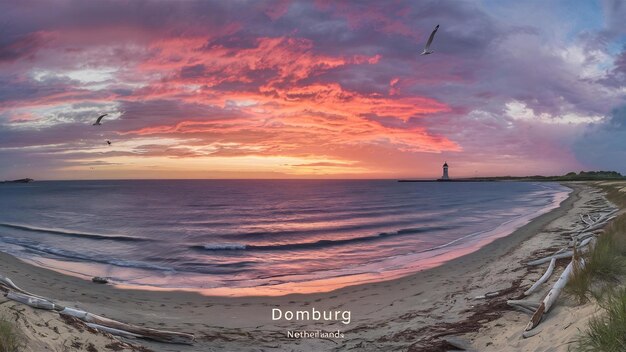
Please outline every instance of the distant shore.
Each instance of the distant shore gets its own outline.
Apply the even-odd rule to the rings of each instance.
[[[327,350],[363,347],[358,350],[374,351],[398,348],[405,350],[420,343],[434,344],[433,336],[444,330],[473,330],[504,313],[471,299],[476,296],[495,290],[521,291],[521,265],[531,254],[551,246],[551,234],[558,229],[563,230],[576,221],[579,208],[592,198],[600,199],[598,194],[592,192],[593,188],[583,183],[567,184],[574,190],[560,207],[538,217],[509,236],[498,239],[475,252],[452,260],[437,267],[394,280],[347,287],[327,293],[297,294],[275,297],[209,297],[189,292],[129,290],[98,284],[28,264],[9,255],[0,252],[0,272],[28,291],[58,300],[70,306],[75,306],[133,324],[195,333],[199,341],[193,346],[171,346],[147,342],[143,344],[158,351],[254,350],[260,348],[271,351],[288,349],[296,351]],[[345,325],[341,320],[328,321],[272,319],[272,309],[303,311],[313,309],[320,311],[350,311],[350,323]],[[345,336],[341,339],[288,338],[287,331],[339,331]],[[476,313],[485,316],[476,320]]]
[[[401,179],[397,181],[400,182],[494,182],[499,180],[485,179],[446,179],[422,180],[402,179]]]
[[[451,178],[447,179],[399,179],[398,182],[486,182],[509,181],[536,182],[568,182],[591,181],[626,181],[626,178],[619,173],[612,171],[601,171],[595,172],[591,172],[569,173],[565,175],[557,176],[543,176],[539,175],[529,176],[504,176],[482,177]]]
[[[26,178],[22,179],[10,180],[0,181],[0,184],[5,183],[29,183],[34,181],[34,180],[29,178]]]

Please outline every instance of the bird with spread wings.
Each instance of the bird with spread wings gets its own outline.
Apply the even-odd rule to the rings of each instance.
[[[108,115],[109,114],[102,114],[104,115],[100,115],[97,119],[95,123],[92,124],[95,126],[101,125],[101,121],[103,118],[104,117]]]
[[[424,48],[422,53],[419,55],[428,55],[433,53],[435,51],[431,51],[430,48],[431,45],[433,41],[435,34],[437,31],[439,27],[439,25],[437,25],[432,32]]]

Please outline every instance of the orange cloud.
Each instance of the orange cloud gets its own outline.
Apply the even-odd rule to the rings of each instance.
[[[209,43],[203,38],[175,39],[155,43],[154,49],[160,54],[140,65],[142,70],[167,72],[164,81],[155,82],[141,91],[145,99],[173,98],[187,103],[202,104],[237,111],[240,118],[213,118],[209,121],[186,119],[177,123],[135,129],[123,133],[141,135],[200,135],[208,140],[230,141],[258,147],[252,150],[259,154],[280,153],[284,155],[302,154],[314,148],[317,153],[325,152],[310,144],[329,146],[368,144],[379,145],[392,145],[404,151],[437,152],[461,150],[458,145],[444,137],[432,135],[424,127],[385,127],[375,119],[397,119],[405,122],[414,117],[424,117],[434,113],[449,111],[449,107],[431,98],[415,96],[406,97],[365,94],[347,90],[337,82],[319,83],[309,81],[328,70],[346,65],[376,65],[381,59],[380,55],[368,56],[358,55],[350,58],[336,57],[315,53],[312,42],[308,40],[288,37],[270,38],[257,38],[254,48],[240,50]],[[219,85],[227,82],[254,83],[246,90],[225,90]],[[249,137],[263,135],[262,139]],[[395,86],[397,79],[390,84]]]

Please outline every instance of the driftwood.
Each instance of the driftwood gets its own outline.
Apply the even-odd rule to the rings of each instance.
[[[574,245],[584,240],[589,237],[595,236],[595,234],[590,232],[583,232],[583,233],[573,236],[572,235],[572,240],[571,245]]]
[[[619,208],[615,208],[607,212],[603,213],[594,219],[590,214],[586,214],[589,220],[585,219],[584,214],[579,214],[580,218],[587,227],[582,231],[589,231],[600,228],[609,221],[616,217],[612,215],[619,211]]]
[[[0,285],[4,285],[7,288],[16,292],[17,292],[30,296],[38,298],[45,300],[47,300],[46,298],[35,294],[33,294],[18,287],[10,278],[2,276],[0,276]]]
[[[539,280],[532,285],[529,289],[524,292],[524,296],[528,296],[529,295],[533,292],[542,284],[547,281],[552,274],[556,263],[556,258],[553,257],[550,262],[549,266],[545,273],[541,276]]]
[[[569,280],[573,272],[575,263],[578,261],[578,258],[573,258],[571,262],[570,262],[552,288],[545,297],[531,318],[530,322],[528,324],[525,329],[526,332],[530,331],[536,327],[541,321],[544,315],[544,314],[548,313],[550,309],[556,301],[560,294],[563,289]]]
[[[193,344],[195,338],[191,334],[145,328],[124,323],[90,313],[80,310],[70,308],[66,308],[59,313],[75,317],[88,323],[91,323],[127,332],[128,333],[135,334],[145,338],[161,342],[184,344]]]
[[[488,292],[483,295],[476,296],[475,299],[484,299],[498,296],[500,293],[500,291],[494,291],[492,292]]]
[[[524,300],[507,300],[507,305],[515,309],[533,316],[535,310],[539,307],[540,303],[534,301]]]
[[[586,229],[584,230],[587,231],[593,231],[599,229],[603,227],[611,220],[617,217],[614,215],[603,220],[598,222]]]
[[[532,316],[534,314],[534,310],[530,308],[524,306],[512,304],[508,304],[510,307],[523,313],[525,313]]]
[[[567,249],[568,248],[563,248],[554,253],[555,255],[558,254],[565,252]]]
[[[85,323],[86,325],[90,327],[113,335],[120,336],[128,338],[141,338],[141,336],[136,334],[131,333],[129,332],[100,325],[92,323]]]
[[[6,296],[8,299],[28,305],[35,308],[49,310],[55,310],[55,304],[49,300],[43,299],[25,294],[13,291],[9,291]]]
[[[589,226],[591,226],[593,223],[593,221],[588,221],[585,219],[583,214],[580,214],[580,218],[583,222],[584,223]]]
[[[443,338],[444,341],[453,346],[457,349],[463,351],[469,351],[473,352],[477,351],[477,350],[473,348],[469,342],[465,340],[458,337],[452,336],[447,336]]]
[[[542,258],[528,262],[527,265],[532,266],[534,266],[546,263],[552,261],[552,259],[560,259],[572,257],[574,253],[571,249],[566,251],[558,254],[554,254],[547,257]]]
[[[80,310],[64,307],[55,303],[51,300],[40,296],[35,295],[21,289],[8,278],[0,276],[0,285],[6,292],[7,298],[34,308],[57,311],[61,314],[75,317],[89,324],[93,324],[94,328],[116,335],[130,337],[136,337],[154,340],[161,342],[183,344],[193,344],[195,340],[195,336],[191,334],[147,328],[131,325],[110,319]]]
[[[596,237],[592,236],[591,236],[586,238],[580,242],[579,246],[576,247],[578,248],[582,248],[586,246]]]
[[[601,221],[610,216],[614,214],[619,211],[619,208],[616,208],[608,212],[601,215],[600,216],[596,221],[597,222]]]
[[[540,328],[535,328],[535,329],[528,331],[524,331],[522,334],[522,335],[524,338],[528,338],[536,335],[540,333],[543,330]]]
[[[554,271],[555,263],[557,259],[573,257],[570,262],[541,302],[537,302],[524,300],[508,300],[507,305],[515,309],[525,313],[532,314],[530,321],[525,328],[522,334],[525,339],[538,334],[542,329],[537,327],[545,316],[556,302],[562,291],[577,268],[583,268],[585,264],[584,260],[577,255],[594,249],[597,233],[602,231],[604,226],[617,216],[614,214],[620,210],[609,202],[609,210],[606,211],[607,206],[599,206],[594,208],[605,210],[593,215],[588,213],[579,215],[580,219],[584,223],[583,228],[569,233],[571,237],[570,246],[573,246],[572,250],[568,250],[564,248],[547,257],[542,258],[530,261],[526,264],[532,266],[550,262],[546,271],[539,280],[524,292],[524,296],[528,296],[542,284],[546,282]]]
[[[507,304],[516,305],[520,305],[533,308],[536,309],[538,306],[539,308],[540,303],[535,301],[529,300],[507,300]]]
[[[572,257],[574,254],[574,250],[569,250],[561,252],[560,251],[547,257],[541,258],[528,262],[527,263],[528,266],[534,266],[549,262],[553,259],[560,259]],[[584,253],[589,251],[588,245],[596,236],[591,236],[586,238],[576,247],[579,253]]]

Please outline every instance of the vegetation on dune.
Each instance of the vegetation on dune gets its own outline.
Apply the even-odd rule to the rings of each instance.
[[[18,331],[11,322],[4,319],[0,319],[0,352],[17,352],[21,350],[22,344],[22,340],[21,336]]]
[[[563,176],[557,176],[562,178],[581,179],[624,179],[624,176],[621,175],[621,173],[614,171],[592,171],[586,172],[581,170],[578,174],[571,172]]]
[[[622,183],[602,182],[598,186],[603,189],[606,193],[608,199],[617,205],[621,208],[626,208],[626,191],[622,190],[626,187],[626,183]],[[624,230],[624,228],[621,229]]]
[[[626,288],[621,288],[610,293],[603,299],[598,302],[605,309],[605,314],[593,317],[589,320],[587,328],[577,342],[576,351],[602,351],[611,352],[626,351]]]
[[[599,236],[592,251],[583,256],[585,263],[584,267],[575,267],[573,276],[570,279],[566,288],[566,292],[573,296],[581,303],[586,302],[590,295],[596,297],[602,296],[606,288],[615,285],[626,272],[626,237],[623,231],[621,233],[615,225],[617,223],[626,224],[626,215],[622,215],[609,226],[606,232]]]
[[[590,318],[587,328],[581,331],[581,336],[572,347],[577,351],[605,351],[609,352],[626,351],[626,288],[624,284],[626,273],[626,214],[623,214],[612,221],[598,238],[594,249],[585,256],[586,265],[575,272],[568,285],[567,291],[581,302],[594,297],[603,309],[603,314]],[[620,191],[626,184],[622,183],[605,183],[600,185],[607,193],[607,198],[622,208],[626,208],[626,192]]]
[[[574,172],[570,172],[564,175],[558,176],[543,176],[539,175],[529,176],[509,176],[487,177],[482,177],[474,178],[472,179],[501,181],[506,180],[531,181],[589,181],[612,180],[626,180],[626,177],[615,171],[581,171],[578,173]]]
[[[565,290],[566,293],[576,298],[580,304],[584,303],[588,300],[587,296],[589,292],[589,288],[591,283],[591,275],[587,267],[582,266],[575,260],[572,275],[567,283]],[[577,258],[579,254],[577,252],[576,256]]]

